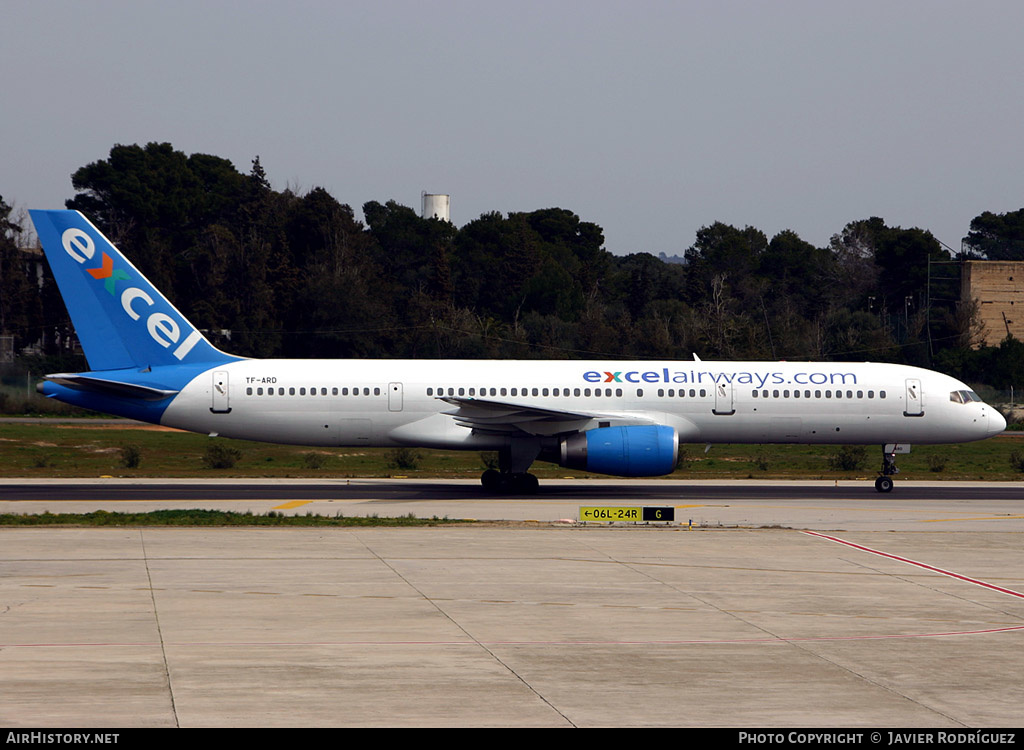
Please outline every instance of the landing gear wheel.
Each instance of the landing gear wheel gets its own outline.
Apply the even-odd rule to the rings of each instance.
[[[891,477],[887,476],[879,476],[875,481],[875,487],[878,492],[883,493],[891,492],[893,488],[894,483]]]
[[[490,493],[495,494],[501,491],[505,483],[502,475],[499,471],[492,469],[488,469],[481,475],[481,483],[485,490]]]
[[[528,494],[537,494],[539,490],[539,484],[538,480],[534,475],[527,473],[514,473],[509,475],[507,486],[509,491],[513,493]]]

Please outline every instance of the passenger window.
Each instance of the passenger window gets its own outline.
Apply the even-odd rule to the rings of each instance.
[[[304,395],[306,394],[306,390],[305,387],[301,387],[299,390],[299,395]]]
[[[641,389],[637,389],[636,392],[636,396],[639,397],[643,397],[643,390]]]
[[[253,391],[252,387],[247,387],[246,391],[246,395],[252,395],[253,393]]]
[[[381,391],[379,387],[375,387],[374,390],[374,395],[378,396],[381,395]]]

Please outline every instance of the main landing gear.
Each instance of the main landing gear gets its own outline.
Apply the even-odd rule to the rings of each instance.
[[[481,483],[486,491],[493,494],[505,493],[520,494],[537,494],[539,490],[539,481],[535,475],[524,472],[503,472],[493,469],[489,469],[481,475]]]
[[[527,472],[529,468],[540,453],[541,447],[540,438],[522,438],[510,440],[508,446],[499,451],[498,469],[489,469],[482,474],[481,483],[486,491],[493,494],[505,493],[518,494],[538,494],[539,484],[537,477]]]
[[[886,446],[883,446],[883,455],[882,466],[880,471],[881,475],[875,479],[875,486],[876,490],[881,493],[887,493],[892,491],[894,484],[893,476],[899,473],[895,460],[895,452],[886,452]]]

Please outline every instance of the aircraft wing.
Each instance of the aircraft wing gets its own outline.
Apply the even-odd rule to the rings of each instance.
[[[590,422],[600,422],[603,426],[633,424],[654,424],[653,420],[645,419],[634,414],[626,415],[615,413],[584,410],[567,410],[469,397],[445,396],[438,399],[457,407],[442,413],[453,417],[460,426],[471,428],[476,432],[498,434],[523,432],[535,435],[553,435],[584,430],[599,425]]]

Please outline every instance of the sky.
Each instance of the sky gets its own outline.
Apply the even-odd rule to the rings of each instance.
[[[179,151],[220,155],[246,173],[257,154],[275,190],[322,187],[360,214],[364,202],[392,200],[419,210],[421,191],[450,194],[452,221],[459,227],[485,213],[561,207],[603,227],[608,251],[683,254],[700,228],[716,221],[759,228],[769,236],[788,228],[819,247],[851,221],[880,215],[890,226],[925,228],[955,250],[979,213],[1016,211],[1024,205],[1024,44],[1024,3],[1017,1],[630,0],[465,1],[355,0],[269,2],[213,0],[4,0],[0,41],[3,105],[0,121],[0,196],[17,208],[57,208],[74,195],[69,175],[81,166],[107,157],[112,145],[169,141]]]

